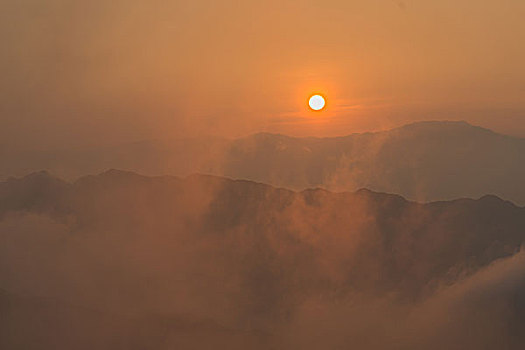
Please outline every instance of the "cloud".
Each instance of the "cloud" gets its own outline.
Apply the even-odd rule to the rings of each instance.
[[[353,346],[364,350],[391,349],[493,348],[500,344],[517,349],[525,343],[522,335],[525,276],[525,253],[517,253],[523,232],[520,209],[493,197],[477,201],[468,200],[421,205],[396,196],[365,191],[338,194],[320,190],[293,192],[247,181],[235,181],[209,176],[191,176],[186,179],[167,177],[152,178],[114,170],[97,176],[85,177],[68,187],[63,208],[55,205],[56,195],[50,186],[36,206],[21,207],[4,213],[0,226],[0,289],[8,291],[0,306],[10,311],[5,325],[16,324],[9,334],[37,334],[24,310],[36,308],[38,320],[57,318],[47,326],[49,334],[60,334],[61,328],[53,324],[79,325],[69,340],[74,344],[98,326],[81,324],[87,318],[100,325],[110,321],[118,330],[115,340],[134,343],[173,345],[186,338],[187,346],[199,344],[202,337],[224,344],[258,344],[264,348],[338,349]],[[29,186],[18,194],[28,196],[39,187]],[[106,333],[99,331],[100,343],[110,344]]]

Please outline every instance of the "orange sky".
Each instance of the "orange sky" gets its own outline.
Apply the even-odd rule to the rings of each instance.
[[[184,1],[150,0],[81,1],[65,0],[2,0],[0,15],[0,116],[3,126],[0,130],[1,144],[44,146],[122,142],[151,138],[165,138],[208,134],[232,137],[260,131],[279,132],[294,135],[337,135],[388,128],[418,120],[433,119],[466,120],[504,133],[525,136],[525,2],[521,0],[414,0],[236,1],[202,0]],[[327,95],[329,106],[322,114],[307,110],[307,98],[314,91]]]

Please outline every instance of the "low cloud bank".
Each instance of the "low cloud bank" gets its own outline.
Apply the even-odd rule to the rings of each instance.
[[[42,174],[0,186],[0,276],[1,344],[3,349],[28,348],[35,344],[44,349],[171,349],[206,349],[224,347],[235,349],[330,349],[351,348],[368,349],[520,349],[524,345],[525,255],[519,252],[525,230],[523,209],[493,197],[422,205],[394,196],[362,191],[352,194],[336,194],[318,190],[297,193],[250,182],[198,176],[187,178],[149,178],[127,173],[112,172],[66,184]]]

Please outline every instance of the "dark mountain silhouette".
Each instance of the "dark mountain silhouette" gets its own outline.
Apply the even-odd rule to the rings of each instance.
[[[48,152],[14,151],[4,150],[3,155],[4,160],[0,175],[25,174],[32,170],[47,169],[72,179],[87,173],[95,173],[114,167],[154,175],[171,175],[184,176],[196,172],[256,181],[296,190],[319,187],[338,192],[368,188],[381,192],[396,193],[413,200],[424,201],[449,200],[459,198],[477,198],[485,194],[492,194],[525,206],[525,187],[522,180],[525,176],[525,139],[506,136],[462,122],[421,122],[387,131],[328,138],[298,138],[275,134],[262,133],[234,140],[203,138],[161,142],[157,141],[136,143],[109,148],[78,150],[52,150]]]
[[[517,350],[525,342],[519,330],[524,321],[520,314],[525,277],[520,250],[525,234],[525,209],[495,196],[420,204],[395,195],[364,190],[337,194],[319,188],[298,192],[247,181],[200,175],[186,177],[148,177],[112,169],[99,175],[84,177],[70,184],[43,172],[0,183],[0,288],[9,291],[1,296],[0,328],[6,333],[3,348],[12,349],[39,344],[38,349],[84,348],[85,344],[99,348],[207,349],[216,346],[235,348],[317,348],[324,343],[329,350],[354,345],[364,349],[397,348],[448,348],[494,346],[504,341]],[[450,344],[439,339],[451,333]],[[498,325],[510,322],[513,326],[500,329]],[[444,321],[453,318],[457,324]]]
[[[0,216],[21,211],[49,215],[58,220],[74,218],[77,230],[89,229],[126,228],[137,234],[143,234],[139,227],[155,223],[162,232],[168,227],[175,227],[192,235],[197,234],[212,235],[213,239],[222,239],[236,230],[252,239],[267,241],[272,234],[277,241],[289,239],[296,242],[298,248],[311,249],[313,243],[308,241],[319,235],[336,244],[333,249],[342,249],[348,276],[359,272],[369,277],[360,286],[399,288],[407,287],[409,291],[417,291],[436,277],[441,278],[457,266],[470,266],[476,269],[497,259],[514,254],[519,250],[525,233],[525,209],[494,196],[484,196],[477,200],[463,199],[422,204],[408,201],[402,197],[363,189],[353,193],[333,193],[318,188],[297,192],[248,181],[231,180],[213,176],[193,175],[185,179],[173,177],[147,177],[128,172],[110,170],[100,175],[84,177],[70,185],[43,172],[32,174],[21,179],[12,179],[0,184]],[[358,259],[365,252],[366,257],[375,256],[374,271],[363,272],[364,264]],[[428,270],[422,271],[420,265],[415,272],[416,261],[425,261]],[[376,280],[367,280],[372,276],[388,270],[387,274]],[[354,249],[358,255],[349,259]],[[333,257],[334,252],[325,247]],[[352,236],[352,242],[346,242]]]

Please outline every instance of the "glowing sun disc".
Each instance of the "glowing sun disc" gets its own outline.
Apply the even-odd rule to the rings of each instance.
[[[319,111],[323,109],[325,107],[326,103],[326,102],[323,96],[319,95],[313,95],[309,100],[309,105],[311,109],[315,111]]]

